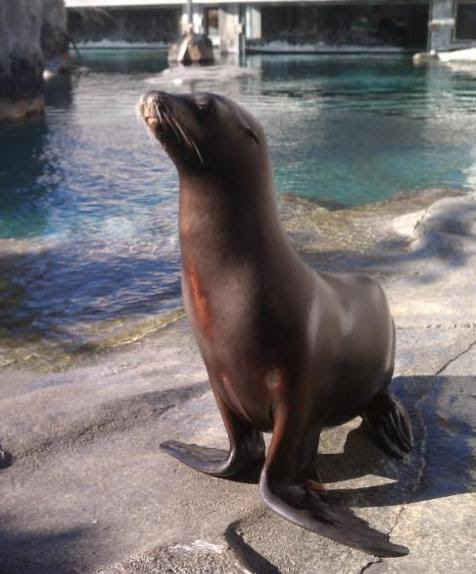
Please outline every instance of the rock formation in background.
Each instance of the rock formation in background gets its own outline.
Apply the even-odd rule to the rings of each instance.
[[[213,45],[211,41],[206,35],[202,34],[194,33],[192,29],[188,29],[178,44],[173,44],[169,49],[168,58],[170,62],[178,62],[183,64],[200,63],[213,63],[214,59],[213,49]]]
[[[67,16],[63,0],[42,0],[42,4],[41,47],[45,69],[45,73],[49,75],[54,75],[66,69],[69,57],[69,51],[70,37],[67,32]]]
[[[44,106],[43,87],[45,69],[52,71],[60,71],[65,65],[68,52],[68,38],[66,34],[66,13],[63,0],[14,0],[0,3],[0,120],[20,118],[30,113],[41,112]]]

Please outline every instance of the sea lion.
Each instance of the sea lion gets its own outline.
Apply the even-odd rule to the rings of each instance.
[[[409,549],[391,543],[388,536],[374,530],[345,507],[329,504],[317,473],[317,447],[321,430],[361,415],[373,439],[389,454],[400,458],[412,448],[411,424],[404,408],[388,389],[394,369],[395,330],[383,289],[368,275],[344,273],[316,273],[299,258],[280,224],[275,199],[269,153],[263,128],[247,111],[230,100],[215,94],[177,95],[154,91],[143,96],[139,104],[140,114],[177,167],[179,178],[179,226],[182,261],[182,290],[187,315],[208,372],[210,382],[231,444],[228,452],[172,441],[163,442],[161,448],[182,462],[202,472],[219,477],[230,477],[261,464],[260,485],[261,497],[270,508],[292,522],[334,540],[378,556],[403,556]],[[261,432],[273,432],[267,454]]]

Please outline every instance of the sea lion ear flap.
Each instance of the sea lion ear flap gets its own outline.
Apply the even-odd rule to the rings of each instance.
[[[248,136],[250,136],[258,145],[260,142],[258,137],[252,128],[245,124],[244,127],[244,129]]]

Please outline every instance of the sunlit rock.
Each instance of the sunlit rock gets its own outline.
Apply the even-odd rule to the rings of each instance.
[[[188,31],[178,44],[174,44],[170,47],[168,57],[170,62],[177,62],[185,64],[194,63],[211,63],[214,61],[213,46],[211,40],[205,35],[201,34],[197,34],[191,31]]]
[[[43,95],[44,70],[58,71],[64,67],[68,51],[68,40],[65,32],[66,20],[64,4],[63,0],[40,0],[33,2],[26,0],[18,0],[14,2],[0,2],[0,120],[20,118],[31,113],[41,112],[44,106]]]

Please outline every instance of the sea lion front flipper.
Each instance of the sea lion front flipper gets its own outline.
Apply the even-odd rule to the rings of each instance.
[[[264,460],[265,448],[262,434],[233,413],[217,393],[216,398],[228,435],[230,444],[229,451],[180,442],[172,440],[161,443],[160,448],[185,464],[203,473],[219,477],[230,477],[262,465]]]
[[[260,489],[264,501],[272,510],[293,523],[340,543],[357,549],[372,555],[382,557],[393,557],[404,556],[408,554],[408,548],[391,543],[388,535],[371,528],[366,521],[356,516],[349,508],[329,503],[325,492],[309,488],[306,484],[271,484],[264,468],[260,481]]]
[[[200,445],[183,443],[178,441],[171,440],[161,443],[160,448],[175,458],[187,465],[201,472],[212,475],[225,477],[234,474],[234,468],[236,464],[232,451],[228,452],[224,450],[199,446]]]
[[[260,478],[260,490],[264,503],[278,514],[293,523],[340,543],[379,557],[394,557],[408,555],[407,547],[391,544],[388,535],[374,530],[365,521],[354,514],[349,508],[331,503],[327,494],[316,480],[317,446],[321,429],[318,421],[325,418],[317,416],[311,404],[304,405],[303,401],[303,407],[296,416],[297,410],[290,411],[284,408],[275,408],[275,423],[271,442]]]
[[[395,395],[389,391],[385,390],[377,394],[372,400],[363,415],[364,422],[371,439],[375,444],[392,457],[400,459],[414,447],[413,439],[410,419],[405,408]]]

